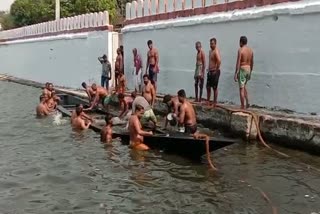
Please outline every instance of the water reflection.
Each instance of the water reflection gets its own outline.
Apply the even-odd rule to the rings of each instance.
[[[271,207],[258,189],[263,191],[277,208],[279,213],[320,213],[319,172],[300,162],[308,163],[313,167],[320,167],[320,158],[302,153],[281,148],[276,148],[290,154],[291,159],[284,159],[265,149],[255,144],[236,144],[224,149],[214,152],[212,156],[220,169],[217,173],[209,170],[205,164],[193,162],[187,159],[159,152],[138,152],[130,150],[127,146],[116,140],[112,145],[101,144],[97,134],[89,130],[79,133],[72,130],[69,123],[53,124],[53,118],[36,119],[34,109],[39,99],[33,95],[40,94],[40,90],[8,83],[0,82],[0,152],[0,213],[136,213],[215,213],[220,214],[241,213],[271,213]],[[24,93],[22,97],[17,95]]]

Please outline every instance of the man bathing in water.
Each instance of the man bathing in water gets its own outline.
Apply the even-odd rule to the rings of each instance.
[[[47,98],[51,98],[52,96],[52,92],[54,92],[54,88],[52,83],[47,82],[45,85],[45,87],[43,91],[43,95],[47,97]]]
[[[91,88],[95,95],[92,102],[90,107],[87,109],[85,110],[90,110],[92,109],[99,104],[100,101],[104,107],[108,108],[110,102],[111,96],[109,96],[108,91],[103,87],[95,85],[97,84],[92,84]]]
[[[154,106],[156,95],[155,89],[153,85],[152,85],[148,75],[144,75],[143,78],[144,82],[144,86],[142,92],[143,97],[147,100],[152,107]]]
[[[76,116],[72,121],[72,125],[74,129],[79,130],[84,130],[89,128],[91,124],[91,123],[89,120],[86,124],[86,120],[83,119],[82,114],[83,110],[79,105],[76,109]]]
[[[130,142],[130,147],[134,149],[145,151],[145,150],[149,150],[149,148],[148,146],[144,144],[144,136],[152,136],[153,134],[151,131],[147,132],[148,131],[143,131],[142,128],[140,121],[144,114],[144,109],[141,105],[137,105],[132,115],[129,120],[129,124]]]
[[[93,91],[91,87],[87,86],[88,85],[84,82],[81,84],[83,88],[84,88],[90,102],[90,105],[93,100],[95,96],[95,92]]]
[[[198,41],[195,46],[197,51],[196,60],[196,65],[194,77],[195,81],[195,102],[201,102],[202,98],[203,88],[204,82],[205,64],[205,54],[203,50],[202,49],[201,43]],[[200,93],[198,93],[199,89],[200,89]]]
[[[237,61],[236,65],[236,69],[234,78],[235,82],[239,82],[240,93],[241,109],[247,108],[250,106],[249,102],[247,89],[246,86],[247,82],[251,79],[251,75],[253,68],[254,61],[253,50],[249,47],[247,45],[247,37],[241,35],[240,40],[240,47],[238,51]],[[246,106],[244,105],[246,100]]]
[[[218,93],[218,86],[220,74],[220,70],[221,60],[219,49],[216,46],[217,41],[215,40],[217,39],[213,38],[210,41],[210,47],[211,49],[209,53],[209,65],[207,77],[207,86],[206,84],[207,90],[207,100],[208,104],[210,104],[211,90],[212,87],[213,89],[214,95],[213,106],[215,107],[217,103]]]
[[[157,89],[157,76],[159,72],[159,54],[157,49],[153,47],[153,43],[150,39],[147,43],[149,50],[147,54],[146,73],[147,75],[148,73],[149,79],[150,79],[152,84],[153,84],[156,92]]]
[[[120,48],[118,48],[117,51],[117,55],[115,65],[115,81],[116,79],[115,84],[116,88],[117,88],[119,83],[118,80],[119,75],[124,72],[123,65],[124,65],[123,60],[123,56]]]
[[[100,138],[101,142],[106,143],[111,143],[112,141],[112,127],[113,123],[112,120],[112,116],[109,114],[107,114],[105,118],[106,124],[102,129],[100,134]]]
[[[54,91],[52,92],[51,93],[51,97],[48,99],[47,104],[50,110],[54,110],[56,109],[58,104],[59,104],[59,101],[61,101],[60,97],[57,96]]]
[[[91,121],[92,123],[93,121],[93,119],[84,112],[83,111],[83,106],[82,104],[78,104],[77,103],[76,108],[81,108],[82,110],[81,115],[82,119]],[[73,110],[71,115],[70,122],[71,120],[71,124],[73,120],[77,117],[76,110]]]
[[[40,102],[36,108],[36,112],[38,117],[42,117],[47,116],[53,111],[48,107],[48,98],[47,96],[42,94],[40,97]]]
[[[143,116],[141,118],[141,122],[142,126],[147,127],[153,126],[152,127],[152,128],[156,128],[157,119],[152,109],[152,108],[148,102],[144,97],[140,96],[136,96],[136,93],[132,93],[133,100],[132,105],[132,113],[134,113],[135,112],[136,106],[142,106],[144,110]],[[151,121],[151,125],[150,123]]]
[[[173,97],[170,95],[165,95],[163,99],[163,103],[167,105],[168,109],[168,114],[171,113],[173,113],[173,120],[177,121],[178,119],[180,104],[178,97]],[[165,126],[165,130],[167,128],[168,120],[166,116]]]
[[[132,96],[130,97],[125,97],[124,94],[121,93],[119,94],[118,95],[119,104],[122,110],[119,116],[119,118],[125,117],[128,113],[131,108],[132,108],[132,104],[133,100]],[[135,93],[134,91],[133,93]]]
[[[191,134],[195,134],[197,132],[197,128],[196,115],[193,106],[186,98],[186,94],[184,90],[182,89],[178,91],[178,98],[180,103],[181,103],[179,115],[179,124],[180,126],[184,125],[185,129],[185,133]]]

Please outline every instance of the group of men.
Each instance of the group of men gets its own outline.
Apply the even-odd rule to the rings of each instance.
[[[45,85],[45,89],[44,87],[42,94],[40,96],[40,102],[37,106],[36,109],[36,113],[38,117],[44,117],[49,115],[56,110],[56,108],[60,100],[61,99],[57,96],[56,96],[54,88],[52,83],[47,82]]]
[[[246,45],[248,41],[246,36],[241,36],[239,43],[240,47],[238,51],[234,81],[239,83],[240,95],[241,109],[248,108],[249,104],[248,93],[246,87],[247,82],[250,80],[254,62],[253,52],[251,48]],[[210,104],[211,93],[211,89],[213,89],[213,106],[216,106],[217,102],[218,94],[218,86],[220,74],[221,59],[220,52],[217,46],[217,42],[216,38],[210,39],[210,44],[209,59],[206,85],[207,91],[207,103]],[[204,82],[205,69],[206,65],[206,58],[200,42],[196,42],[196,48],[197,52],[196,59],[196,67],[194,76],[195,82],[195,102],[201,102]]]

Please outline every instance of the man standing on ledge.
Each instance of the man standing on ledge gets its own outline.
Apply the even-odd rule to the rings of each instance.
[[[108,60],[106,55],[102,55],[104,56],[98,58],[99,61],[102,65],[101,83],[101,85],[103,88],[105,84],[106,85],[106,89],[109,90],[109,81],[111,78],[111,65],[109,61]]]
[[[155,101],[156,97],[156,93],[154,87],[149,79],[149,76],[145,74],[143,77],[144,85],[142,92],[142,96],[146,99],[151,106],[153,108]]]
[[[218,84],[220,75],[220,71],[221,59],[219,50],[216,46],[217,41],[215,38],[211,38],[213,39],[210,39],[210,47],[211,49],[209,53],[209,67],[207,77],[207,86],[206,84],[207,90],[207,99],[208,105],[210,105],[211,89],[212,87],[213,89],[214,95],[213,106],[215,107],[217,103],[218,93]]]
[[[118,85],[118,78],[120,74],[124,72],[123,67],[124,66],[122,53],[120,48],[118,48],[117,51],[117,55],[115,65],[115,86],[117,89]]]
[[[137,49],[135,48],[133,49],[134,63],[134,72],[133,70],[134,76],[134,81],[135,91],[141,93],[142,75],[142,61],[141,56],[137,53]]]
[[[185,129],[185,133],[191,134],[195,134],[197,132],[197,128],[196,115],[193,106],[186,98],[186,94],[184,90],[182,89],[178,91],[178,98],[180,103],[181,103],[179,115],[179,126],[180,126],[184,125]]]
[[[195,102],[201,102],[202,98],[203,89],[204,81],[205,63],[205,54],[203,50],[202,49],[201,43],[198,41],[195,46],[196,46],[197,53],[196,58],[196,65],[194,77],[195,81]],[[198,97],[198,89],[200,89],[200,93]]]
[[[245,36],[241,36],[240,39],[240,47],[238,51],[237,61],[236,65],[236,69],[234,78],[235,82],[239,82],[240,93],[241,109],[245,109],[244,102],[245,100],[246,102],[246,108],[250,107],[249,103],[248,94],[246,87],[247,82],[250,80],[254,62],[253,51],[250,47],[247,46],[247,37]]]
[[[158,51],[157,49],[153,47],[153,43],[150,39],[147,43],[149,50],[147,54],[146,73],[147,74],[149,75],[149,78],[151,82],[154,86],[155,87],[155,91],[157,91],[157,76],[159,72],[159,56]],[[148,74],[147,72],[148,70]]]

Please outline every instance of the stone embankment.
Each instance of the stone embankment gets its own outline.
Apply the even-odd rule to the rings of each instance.
[[[201,105],[195,104],[194,106],[196,110],[198,123],[206,127],[212,129],[220,129],[228,132],[235,136],[241,137],[245,139],[256,139],[259,130],[265,141],[287,147],[301,150],[316,154],[320,154],[320,117],[315,115],[315,116],[290,113],[279,111],[273,111],[265,109],[255,108],[250,109],[250,112],[254,113],[254,114],[258,120],[258,129],[253,120],[252,115],[244,112],[233,112],[234,110],[238,110],[236,106],[230,105],[221,105],[222,108],[219,107],[214,109]],[[0,80],[8,81],[39,88],[43,87],[43,83],[36,82],[3,75],[0,75]],[[88,96],[81,90],[59,87],[55,88],[59,92],[65,93],[84,98]],[[162,101],[162,96],[158,95],[155,107],[155,113],[165,116],[166,108]]]

